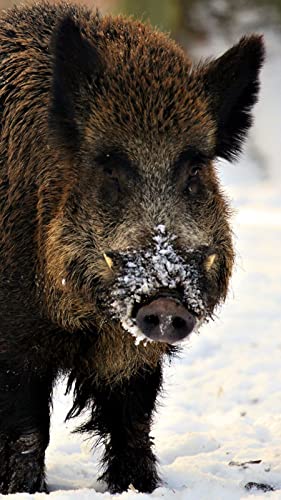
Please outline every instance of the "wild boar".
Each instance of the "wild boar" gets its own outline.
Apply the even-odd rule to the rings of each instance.
[[[102,16],[97,12],[65,3],[54,5],[44,3],[12,9],[1,14],[0,27],[1,52],[0,93],[1,112],[0,175],[0,493],[46,491],[44,457],[49,438],[49,423],[52,388],[59,374],[69,375],[68,387],[74,386],[74,402],[68,418],[78,415],[85,408],[89,408],[89,420],[79,429],[103,439],[105,446],[103,477],[112,493],[125,491],[131,483],[138,491],[151,492],[160,483],[150,432],[157,394],[161,388],[163,358],[173,354],[183,340],[212,316],[215,309],[226,297],[234,256],[229,218],[230,208],[221,190],[213,161],[219,157],[231,160],[239,151],[252,121],[251,112],[259,91],[259,72],[264,56],[263,39],[256,34],[246,37],[217,59],[194,66],[180,47],[166,35],[143,23],[122,17]]]

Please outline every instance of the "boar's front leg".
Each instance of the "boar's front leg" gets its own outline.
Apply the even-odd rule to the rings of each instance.
[[[0,493],[5,494],[20,492],[33,493],[37,491],[46,491],[44,464],[45,451],[49,440],[49,404],[53,378],[51,374],[35,372],[27,367],[16,367],[12,364],[0,360]]]
[[[136,375],[117,384],[113,385],[103,383],[94,387],[94,406],[91,421],[84,426],[84,431],[96,431],[104,439],[105,445],[104,463],[106,470],[100,479],[105,480],[111,493],[126,491],[131,483],[140,492],[152,492],[160,482],[156,467],[156,459],[151,449],[152,441],[149,435],[152,419],[152,414],[155,407],[156,397],[162,383],[162,372],[160,364],[154,369],[144,366]]]
[[[154,370],[144,368],[135,376],[114,387],[103,387],[95,394],[96,412],[96,417],[100,432],[104,437],[108,434],[104,459],[107,468],[102,477],[108,484],[112,493],[123,492],[131,484],[138,490],[144,492],[152,492],[159,482],[156,466],[156,459],[151,449],[150,427],[157,394],[161,384],[161,366]]]

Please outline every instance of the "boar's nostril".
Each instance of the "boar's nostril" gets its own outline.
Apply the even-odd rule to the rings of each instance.
[[[154,315],[148,315],[143,318],[144,323],[149,327],[154,327],[158,325],[159,324],[159,320],[158,316]]]
[[[177,316],[172,319],[172,324],[175,329],[177,329],[184,328],[186,325],[186,321],[182,318]]]
[[[172,298],[165,297],[161,297],[141,307],[138,311],[136,317],[136,323],[140,330],[149,338],[156,341],[166,342],[172,344],[183,339],[189,335],[195,326],[196,321],[193,315],[180,303]]]

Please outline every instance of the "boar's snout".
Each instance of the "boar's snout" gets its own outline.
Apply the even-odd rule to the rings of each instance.
[[[194,317],[184,306],[174,299],[166,297],[161,297],[154,300],[148,304],[141,307],[138,311],[136,317],[136,323],[140,330],[149,338],[155,341],[166,342],[172,344],[181,340],[188,336],[192,331],[195,325],[196,321]]]

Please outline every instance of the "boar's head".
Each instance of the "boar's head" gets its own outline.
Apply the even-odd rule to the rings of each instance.
[[[229,224],[230,209],[220,187],[214,164],[216,158],[232,159],[239,152],[246,133],[251,124],[251,109],[256,101],[259,87],[258,77],[263,58],[262,38],[254,35],[246,37],[220,57],[194,67],[180,48],[167,37],[138,22],[121,18],[99,17],[74,21],[70,15],[58,24],[51,48],[54,60],[49,126],[52,145],[60,155],[59,174],[54,175],[53,184],[64,186],[56,189],[57,210],[49,225],[46,247],[46,285],[52,288],[52,314],[65,328],[73,329],[95,325],[100,329],[103,323],[113,325],[120,324],[139,339],[148,339],[173,344],[186,337],[204,321],[211,317],[214,310],[226,296],[234,258],[231,230]]]

